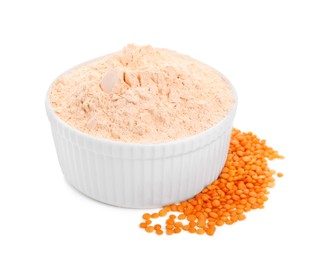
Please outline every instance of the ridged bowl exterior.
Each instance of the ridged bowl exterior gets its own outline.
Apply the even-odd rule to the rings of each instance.
[[[71,185],[84,194],[96,200],[119,207],[136,208],[154,208],[179,202],[192,197],[217,178],[226,160],[233,122],[237,106],[237,96],[234,88],[232,87],[236,102],[226,117],[211,128],[199,134],[179,140],[165,143],[153,144],[137,144],[117,142],[106,139],[100,139],[74,129],[59,118],[54,112],[49,99],[50,90],[48,91],[45,103],[47,115],[50,122],[55,145],[60,166],[65,177]],[[84,64],[84,63],[64,73],[63,75]]]

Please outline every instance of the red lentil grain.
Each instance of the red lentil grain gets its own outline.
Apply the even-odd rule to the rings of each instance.
[[[142,218],[146,220],[151,218],[151,214],[147,213],[146,213],[144,214],[143,214]]]
[[[155,226],[154,224],[154,229],[156,230],[160,230],[161,229],[161,225],[160,224],[156,224]]]
[[[154,231],[154,227],[152,226],[148,226],[145,228],[146,232],[149,232],[150,233]]]
[[[163,233],[164,232],[160,229],[158,230],[156,230],[156,234],[158,235],[162,235]]]

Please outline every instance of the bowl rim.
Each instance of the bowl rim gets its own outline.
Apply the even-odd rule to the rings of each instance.
[[[49,96],[52,89],[56,80],[63,76],[80,67],[87,64],[103,58],[107,58],[116,53],[111,53],[82,63],[75,66],[69,69],[57,76],[48,89],[45,100],[45,107],[50,121],[50,116],[52,116],[54,120],[64,128],[74,133],[80,137],[105,144],[126,146],[130,148],[133,147],[163,147],[175,145],[183,143],[191,142],[199,138],[212,133],[227,121],[227,119],[233,117],[236,111],[238,103],[238,96],[236,90],[228,79],[221,73],[219,71],[208,65],[211,68],[217,72],[228,84],[231,89],[234,100],[235,101],[225,117],[209,128],[199,133],[189,136],[175,140],[165,142],[151,143],[143,143],[127,142],[112,140],[95,136],[81,131],[71,126],[60,118],[56,114],[50,102]]]

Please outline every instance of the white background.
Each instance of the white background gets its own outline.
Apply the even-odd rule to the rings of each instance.
[[[0,259],[135,259],[176,259],[182,257],[201,259],[273,259],[310,259],[310,183],[311,129],[307,123],[310,119],[311,55],[311,8],[306,1],[159,1],[90,1],[4,1],[0,2],[0,209]],[[213,237],[193,235],[188,233],[171,236],[158,236],[146,233],[138,227],[143,210],[122,209],[102,204],[85,197],[75,190],[65,181],[59,166],[44,106],[45,94],[50,84],[58,74],[75,65],[90,59],[119,50],[128,43],[147,44],[157,47],[169,48],[194,57],[216,68],[229,78],[239,93],[239,105],[234,126],[244,131],[252,131],[286,156],[285,160],[270,165],[277,170],[284,172],[285,176],[277,180],[264,210],[249,212],[246,220],[231,226],[220,227]]]

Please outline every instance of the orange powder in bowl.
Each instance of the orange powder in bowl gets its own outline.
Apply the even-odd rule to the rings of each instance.
[[[61,168],[68,181],[81,192],[101,202],[122,207],[139,208],[153,208],[177,202],[191,197],[217,178],[224,164],[228,149],[231,130],[237,107],[237,94],[232,85],[216,70],[192,58],[169,50],[142,46],[128,45],[121,51],[84,63],[60,75],[52,84],[47,94],[46,103],[46,110],[51,127]],[[161,213],[151,215],[155,217]],[[153,228],[148,228],[149,233]]]

